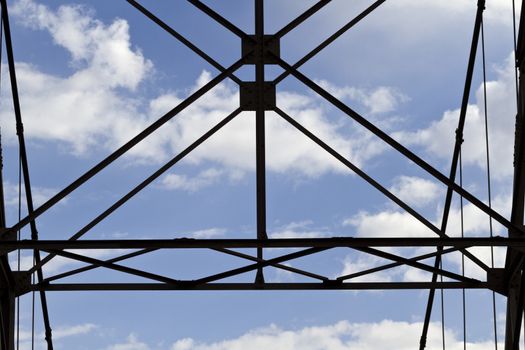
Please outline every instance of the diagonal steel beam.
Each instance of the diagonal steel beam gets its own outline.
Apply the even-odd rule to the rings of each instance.
[[[198,0],[186,0],[191,4],[207,15],[228,30],[239,37],[239,38],[247,40],[254,43],[254,39],[248,35],[243,31],[221,15],[200,1]]]
[[[226,68],[219,63],[178,32],[158,17],[148,10],[138,2],[134,0],[126,0],[127,2],[148,18],[180,42],[202,58],[210,64],[221,72],[225,72]],[[240,85],[243,82],[231,72],[228,77],[238,84]]]
[[[98,268],[99,266],[91,264],[91,265],[86,266],[76,269],[61,273],[55,275],[50,277],[45,278],[42,282],[44,284],[52,282],[61,279],[72,276]],[[110,259],[103,261],[106,263],[114,263],[125,260],[151,252],[158,250],[158,249],[147,248],[126,254]]]
[[[233,119],[241,112],[240,107],[233,112],[205,133],[199,138],[152,174],[147,178],[118,200],[106,210],[93,219],[81,229],[74,234],[69,240],[77,240],[119,208],[141,191],[153,182],[177,163],[186,157],[191,152],[213,135]],[[29,272],[40,268],[54,258],[55,254],[48,254],[41,262],[36,264]]]
[[[386,270],[390,269],[404,265],[404,263],[399,262],[395,262],[357,272],[341,276],[336,279],[342,281],[359,277]],[[417,261],[426,259],[434,257],[439,253],[437,252],[433,252],[426,254],[421,255],[408,259],[411,261]],[[458,251],[460,248],[455,247],[445,249],[440,253],[443,255],[452,252]]]
[[[490,216],[506,228],[520,232],[525,234],[525,228],[510,222],[510,221],[484,203],[475,196],[454,182],[451,182],[448,177],[444,175],[434,167],[401,144],[358,113],[349,107],[306,76],[275,55],[269,52],[281,67],[333,105],[393,148],[427,172],[437,180],[442,183],[451,188],[486,214]]]
[[[276,263],[271,263],[270,266],[297,274],[315,279],[322,281],[329,281],[329,278],[313,273],[296,268],[282,264]],[[266,261],[264,259],[260,259],[256,257],[232,250],[221,248],[217,248],[213,250],[223,253],[253,261],[263,263]]]
[[[454,279],[458,281],[469,282],[481,282],[475,279],[466,277],[440,268],[436,268],[416,261],[393,254],[387,252],[372,248],[357,248],[356,250],[376,256],[390,260],[422,270],[436,274]],[[438,257],[442,253],[437,252]]]
[[[329,4],[333,0],[320,0],[300,15],[291,21],[289,23],[274,34],[272,40],[281,38],[287,34],[309,18],[315,14],[325,6]]]
[[[342,35],[366,17],[377,8],[387,0],[377,0],[370,6],[332,35],[321,43],[293,65],[293,68],[297,69],[300,67],[320,52]],[[276,78],[273,83],[277,84],[290,75],[291,72],[285,71]]]
[[[227,70],[221,73],[191,95],[170,111],[156,121],[151,124],[145,129],[82,175],[66,187],[28,215],[15,225],[8,229],[6,234],[17,231],[27,225],[45,212],[61,200],[90,179],[133,147],[181,112],[225,79],[228,75],[242,66],[245,58],[252,53],[250,52],[230,66]]]
[[[194,281],[197,285],[203,284],[207,284],[211,282],[235,276],[244,273],[259,269],[260,267],[264,267],[269,266],[272,264],[285,262],[294,259],[314,254],[323,251],[330,249],[331,248],[322,248],[314,247],[295,252],[278,257],[266,260],[259,262],[239,268],[234,269],[199,279]],[[257,282],[254,284],[264,284],[264,282]]]
[[[178,280],[159,275],[136,269],[116,264],[66,251],[52,250],[45,250],[51,253],[75,260],[110,269],[145,278],[176,285],[182,283],[196,285],[203,284],[226,278],[235,276],[240,274],[258,269],[260,265],[264,266],[268,266],[313,254],[326,250],[331,248],[310,248],[301,251],[288,254],[267,260],[258,261],[257,263],[245,266],[195,280],[187,281]]]
[[[275,112],[317,144],[362,178],[411,215],[435,233],[441,237],[448,237],[443,233],[433,224],[403,201],[396,196],[383,186],[359,168],[312,133],[299,123],[284,112],[280,108],[276,107]],[[480,267],[487,271],[489,267],[474,255],[466,250],[462,250],[464,254]]]
[[[95,269],[100,266],[94,265],[89,265],[49,277],[43,280],[42,283],[48,283]],[[330,280],[326,277],[282,264],[275,263],[270,265],[273,267],[294,273],[322,281],[326,281]],[[113,263],[139,256],[159,250],[159,248],[147,248],[119,256],[105,261],[107,263]],[[245,259],[257,262],[264,262],[264,260],[256,257],[232,250],[221,248],[213,248],[215,251]]]
[[[177,284],[182,281],[177,280],[167,277],[132,268],[120,265],[113,263],[90,257],[85,256],[67,251],[53,250],[46,250],[48,253],[61,256],[63,257],[81,262],[88,263],[99,267],[103,267],[112,270],[117,271],[136,276],[165,283],[172,284]]]

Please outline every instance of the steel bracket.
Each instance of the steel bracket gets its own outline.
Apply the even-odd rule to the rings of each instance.
[[[242,57],[248,55],[245,60],[245,64],[255,65],[257,61],[261,55],[261,49],[264,52],[262,53],[264,64],[278,64],[276,57],[280,57],[280,39],[272,35],[264,35],[263,41],[264,41],[262,45],[257,41],[257,37],[255,35],[251,35],[246,38],[242,38]]]
[[[261,87],[260,83],[254,82],[243,82],[240,86],[240,107],[245,111],[255,111],[258,109],[259,99],[259,95],[262,94],[264,107],[265,110],[274,110],[276,103],[276,89],[274,84],[270,82],[264,82]]]
[[[507,281],[505,271],[507,270],[503,268],[491,268],[487,273],[487,278],[488,288],[493,291],[505,296],[509,296],[508,295],[509,290],[515,282],[516,283],[519,288],[519,282],[516,278],[512,278],[511,281]]]
[[[31,275],[26,271],[13,271],[12,273],[15,287],[14,290],[16,296],[20,296],[25,294],[31,290]]]
[[[1,239],[0,240],[11,241],[16,241],[17,239],[17,235],[15,231],[8,231],[7,229],[3,228],[1,229],[0,230],[0,235]],[[14,250],[12,249],[6,249],[2,247],[1,242],[0,243],[0,256],[5,255],[10,252]]]

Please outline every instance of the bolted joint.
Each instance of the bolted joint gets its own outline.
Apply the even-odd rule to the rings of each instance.
[[[259,84],[255,82],[243,82],[240,86],[240,107],[245,111],[255,111],[261,109],[267,110],[271,110],[275,109],[276,105],[276,89],[274,84],[270,82],[264,82],[263,84]],[[259,96],[262,94],[263,105],[261,107],[259,104]]]
[[[262,55],[263,64],[278,64],[276,57],[280,57],[280,40],[272,35],[264,35],[262,43],[258,42],[256,35],[250,35],[249,38],[242,38],[242,57],[248,55],[244,63],[252,65],[257,63]]]
[[[14,283],[14,291],[16,296],[20,296],[25,294],[29,292],[31,289],[31,275],[26,271],[14,271],[12,272]]]
[[[343,284],[343,280],[336,279],[332,280],[328,279],[323,281],[323,285],[324,285],[329,288],[332,287],[332,288],[335,287],[341,286]]]
[[[508,296],[508,293],[510,285],[507,280],[504,268],[490,268],[487,272],[487,278],[488,288],[493,291],[505,296]],[[512,280],[511,283],[512,285]]]
[[[255,283],[257,285],[261,285],[261,286],[265,284],[265,280],[264,276],[263,271],[262,269],[258,269],[256,274]]]
[[[458,129],[456,129],[455,132],[456,136],[455,138],[457,143],[462,144],[464,142],[463,135],[462,131],[461,131]]]
[[[16,134],[18,135],[22,135],[24,132],[24,127],[22,122],[18,122],[20,123],[16,123]]]
[[[485,7],[485,2],[487,1],[483,0],[478,0],[478,3],[477,4],[478,8],[482,8],[483,10],[487,7]]]

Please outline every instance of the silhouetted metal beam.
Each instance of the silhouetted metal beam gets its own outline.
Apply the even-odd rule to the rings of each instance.
[[[458,281],[469,282],[478,282],[478,280],[466,277],[453,272],[447,271],[435,266],[434,267],[406,258],[393,254],[376,249],[372,248],[356,248],[356,250],[372,255],[386,259],[401,263],[404,265],[410,266],[424,271],[431,272],[438,275],[451,278]],[[436,255],[441,255],[438,251]]]
[[[213,283],[196,286],[182,283],[176,286],[167,284],[141,283],[69,283],[37,285],[32,285],[31,290],[37,291],[41,290],[50,291],[156,291],[167,291],[172,290],[187,291],[191,290],[210,291],[255,290],[366,290],[407,290],[437,288],[448,289],[486,289],[490,286],[484,282],[475,283],[457,282],[440,282],[436,283],[426,282],[367,282],[339,283],[335,282],[333,283],[266,283],[262,284],[250,283]]]
[[[198,0],[186,0],[191,4],[197,8],[211,18],[237,36],[242,39],[248,40],[253,42],[254,39],[248,35],[243,31],[221,15],[200,1]]]
[[[525,238],[510,238],[494,236],[496,237],[476,237],[454,238],[448,237],[444,238],[432,237],[427,238],[407,237],[381,237],[373,238],[355,237],[309,238],[285,238],[260,240],[256,239],[193,239],[189,238],[169,239],[144,239],[79,240],[75,241],[65,240],[43,240],[33,241],[29,240],[11,241],[0,241],[0,249],[8,250],[25,249],[55,250],[72,249],[143,249],[147,248],[170,249],[203,249],[226,248],[297,248],[320,247],[324,248],[341,247],[357,248],[366,247],[435,247],[439,246],[460,248],[479,247],[512,247],[521,249],[525,248]]]
[[[203,278],[193,281],[198,284],[204,284],[227,278],[235,276],[244,273],[255,270],[260,270],[262,267],[269,266],[273,263],[282,263],[294,259],[310,255],[326,250],[331,248],[310,248],[300,251],[291,253],[278,257],[266,260],[262,260],[259,262],[239,268],[234,269],[216,274]],[[256,279],[255,283],[260,284],[264,283],[264,281],[258,280]]]
[[[159,18],[135,0],[125,0],[129,3],[135,8],[176,39],[210,64],[221,72],[225,72],[226,68],[224,67],[190,41]],[[232,73],[228,73],[228,77],[238,84],[241,84],[241,80]]]
[[[275,33],[272,38],[280,39],[309,18],[315,14],[325,6],[329,4],[333,0],[320,0],[304,12]]]
[[[394,139],[389,135],[335,97],[319,85],[275,55],[269,53],[278,63],[281,67],[291,74],[298,80],[329,102],[338,109],[354,120],[386,143],[427,172],[438,181],[452,188],[475,206],[505,227],[520,232],[525,233],[525,228],[514,224],[484,203],[474,195],[455,183],[451,182],[448,178],[427,162]]]
[[[370,6],[328,38],[325,40],[301,59],[294,64],[292,68],[297,69],[300,67],[320,52],[342,35],[366,17],[387,0],[377,0]],[[276,78],[273,83],[277,84],[283,80],[292,73],[289,71],[285,71]]]
[[[368,174],[356,166],[346,158],[332,148],[299,123],[284,112],[280,108],[276,107],[274,111],[317,144],[333,156],[367,182],[415,218],[439,236],[446,237],[436,226],[387,189],[368,175]],[[466,250],[462,252],[471,260],[483,269],[488,271],[488,267],[479,259]]]
[[[90,230],[114,212],[128,201],[145,188],[152,183],[172,167],[187,156],[191,152],[212,136],[228,123],[236,117],[241,111],[240,109],[236,109],[204,134],[165,164],[147,178],[118,200],[107,209],[92,220],[68,239],[71,240],[76,240],[80,238]],[[54,258],[55,254],[48,254],[41,262],[36,264],[30,271],[30,272],[43,266]]]
[[[150,125],[130,140],[97,164],[74,181],[39,207],[31,214],[22,219],[19,223],[8,229],[8,232],[16,232],[41,215],[61,200],[90,179],[137,144],[181,112],[225,79],[231,73],[235,71],[242,66],[247,55],[237,61],[202,87],[196,91],[178,105]]]
[[[255,119],[256,167],[256,185],[257,239],[267,239],[266,224],[266,168],[265,111],[264,91],[265,75],[265,62],[264,58],[265,54],[264,29],[264,0],[254,0],[255,14],[255,36],[258,47],[255,68],[255,74],[257,89],[257,108],[255,114]],[[262,265],[257,271],[256,278],[256,283],[264,283],[264,277]],[[257,248],[257,259],[263,259],[263,251],[261,247]]]
[[[353,273],[338,277],[337,280],[343,281],[367,275],[378,272],[397,267],[405,265],[405,263],[401,262],[395,262],[393,263],[387,264],[380,266]],[[438,254],[437,250],[436,252],[420,255],[407,260],[413,261],[417,261],[426,259],[434,257]],[[452,252],[458,251],[460,248],[447,248],[442,251],[441,254],[446,254]]]
[[[517,225],[524,225],[525,181],[525,70],[525,8],[522,3],[516,51],[516,65],[519,71],[518,92],[518,103],[517,108],[514,150],[514,166],[513,189],[511,216],[511,222]],[[506,255],[505,270],[508,292],[506,315],[505,350],[519,350],[518,343],[521,333],[521,319],[524,307],[519,305],[523,303],[522,295],[524,292],[523,286],[524,266],[524,252],[509,247]],[[524,237],[524,233],[513,230],[508,230],[509,237]]]

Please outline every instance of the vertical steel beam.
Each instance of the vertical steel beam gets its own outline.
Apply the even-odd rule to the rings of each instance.
[[[520,17],[519,32],[516,53],[516,65],[519,71],[518,96],[518,109],[517,107],[514,153],[514,173],[512,207],[511,216],[511,223],[518,225],[523,226],[524,222],[525,180],[525,65],[525,15],[525,10],[522,5]],[[523,253],[510,247],[507,249],[506,264],[506,279],[508,291],[506,318],[505,350],[518,349],[521,330],[521,322],[523,311],[523,297],[524,257]],[[509,237],[523,237],[522,234],[511,229],[509,231]],[[518,269],[512,268],[519,265]]]
[[[257,104],[255,120],[256,128],[256,181],[257,227],[257,239],[267,239],[266,224],[266,182],[265,159],[265,109],[264,92],[265,70],[265,63],[264,59],[265,53],[264,30],[264,0],[255,0],[255,32],[256,44],[258,48],[255,52],[256,55],[255,74],[257,89]],[[256,283],[264,283],[263,267],[257,269],[256,279]],[[257,259],[263,259],[263,249],[259,247],[257,250]]]
[[[485,0],[478,0],[473,35],[472,39],[465,83],[464,88],[458,126],[456,130],[456,136],[449,179],[451,183],[455,182],[461,148],[463,141],[463,133],[470,94],[478,44],[480,35],[482,18],[485,7]],[[426,346],[426,342],[435,294],[435,289],[430,289],[423,326],[422,335],[420,339],[420,350],[423,350]],[[446,234],[447,225],[454,191],[452,187],[448,185],[442,218],[441,229],[441,234]],[[441,254],[437,254],[433,268],[437,269],[441,264]],[[433,272],[432,279],[433,284],[437,282],[437,274]],[[443,248],[441,245],[437,247],[438,252],[442,252]]]

